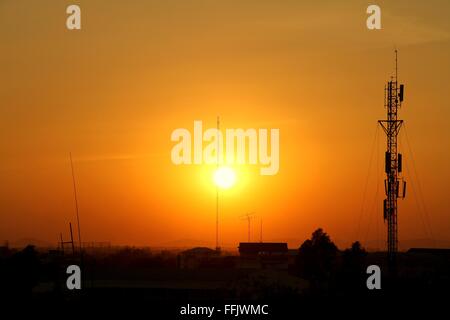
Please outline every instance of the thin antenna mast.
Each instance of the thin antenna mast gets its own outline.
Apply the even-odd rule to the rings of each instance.
[[[396,82],[398,78],[398,58],[397,60],[398,53],[396,48],[395,50],[395,56],[396,72]]]
[[[74,169],[73,164],[72,155],[73,154],[69,153],[70,157],[71,166],[73,185],[74,194],[75,204],[76,214],[77,220],[78,236],[80,253],[81,255],[82,249],[81,234],[80,227],[79,212],[77,196],[77,192],[75,178]]]
[[[216,185],[216,251],[220,251],[219,242],[219,234],[218,236],[219,230],[219,187],[220,186]],[[219,135],[219,131],[220,123],[219,116],[217,116],[217,165],[217,169],[219,169],[219,162],[220,156],[219,154],[220,150]]]
[[[75,255],[75,250],[73,238],[73,234],[72,227],[71,223],[69,223],[70,233],[71,240],[72,254]]]
[[[249,213],[248,213],[242,216],[241,219],[246,220],[248,224],[248,242],[251,242],[251,221],[254,217],[255,219],[255,213],[253,212]],[[261,226],[262,228],[262,223]],[[261,238],[262,240],[262,235]]]
[[[64,256],[64,243],[62,233],[60,233],[60,241],[61,251]]]
[[[251,238],[250,234],[251,230],[251,220],[250,216],[247,216],[248,224],[248,242],[250,242]]]
[[[263,231],[262,218],[261,216],[260,223],[260,241],[262,244],[263,240],[262,233]]]
[[[70,241],[65,241],[64,242],[62,233],[60,233],[60,237],[61,249],[62,254],[64,255],[64,246],[65,244],[69,244],[71,245],[72,253],[73,257],[75,254],[75,250],[73,238],[72,226],[70,222],[69,223],[70,237]]]

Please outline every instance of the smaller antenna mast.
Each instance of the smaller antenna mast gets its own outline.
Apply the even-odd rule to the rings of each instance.
[[[219,242],[219,237],[218,232],[219,234],[219,188],[216,184],[216,251],[220,251]],[[220,149],[219,138],[219,132],[220,120],[218,115],[217,117],[217,165],[217,169],[219,169],[219,161],[220,157],[219,152],[220,152],[219,147]]]
[[[80,227],[79,212],[77,196],[77,192],[75,178],[74,169],[73,164],[72,155],[73,154],[69,153],[70,157],[71,168],[72,174],[73,185],[75,204],[76,214],[77,220],[78,236],[80,253],[81,255],[82,249],[81,234]]]
[[[251,212],[252,213],[248,213],[242,216],[241,217],[242,220],[247,220],[248,224],[248,242],[251,242],[251,221],[254,217],[255,219],[255,213]]]
[[[72,254],[75,255],[75,250],[73,238],[72,224],[70,223],[69,222],[70,234],[71,240]]]
[[[70,222],[69,221],[70,237],[71,241],[65,241],[64,242],[62,233],[60,233],[60,239],[61,251],[64,256],[64,245],[69,244],[71,245],[72,253],[73,257],[75,254],[75,250],[73,238],[72,226]]]
[[[397,49],[395,49],[395,80],[397,83],[398,74],[398,70],[397,55]]]
[[[263,230],[262,218],[261,216],[260,223],[260,241],[262,244],[263,240],[262,234]]]

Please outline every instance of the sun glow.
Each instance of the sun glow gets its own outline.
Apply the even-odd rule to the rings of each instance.
[[[223,189],[227,189],[231,187],[235,184],[236,180],[236,174],[234,170],[228,167],[219,167],[214,173],[214,182],[218,187]]]

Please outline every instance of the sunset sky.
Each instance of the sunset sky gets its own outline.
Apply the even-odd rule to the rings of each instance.
[[[399,139],[407,171],[403,174],[408,183],[407,199],[399,201],[399,241],[431,238],[430,231],[438,244],[450,241],[450,200],[448,188],[450,180],[450,3],[446,1],[375,1],[381,8],[382,30],[367,30],[366,23],[368,1],[220,0],[120,1],[116,0],[76,1],[34,1],[0,0],[0,241],[18,242],[22,239],[35,239],[55,245],[61,231],[68,237],[68,222],[76,223],[69,152],[73,154],[83,241],[109,241],[114,244],[161,246],[215,245],[216,189],[212,178],[215,165],[175,166],[171,160],[171,132],[177,128],[193,129],[193,120],[202,120],[206,128],[216,126],[216,116],[220,116],[222,128],[280,128],[280,167],[277,176],[260,176],[259,166],[243,165],[236,167],[237,181],[234,187],[220,192],[220,245],[231,248],[247,238],[247,222],[240,217],[249,212],[257,214],[252,223],[252,240],[259,240],[260,218],[263,220],[263,241],[287,241],[291,247],[298,247],[317,227],[322,227],[342,249],[356,239],[371,247],[384,247],[386,235],[382,212],[385,135],[380,129],[376,138],[377,120],[386,118],[383,106],[384,84],[394,72],[394,48],[399,50],[399,81],[405,84],[405,100],[399,114],[406,124],[406,132],[414,157],[414,166],[404,130]],[[82,30],[66,30],[66,6],[77,3],[81,8]],[[376,145],[370,172],[369,165],[374,140]],[[365,201],[362,206],[366,177],[369,176]]]

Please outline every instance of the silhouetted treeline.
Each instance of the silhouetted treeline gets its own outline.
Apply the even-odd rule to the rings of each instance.
[[[367,276],[365,272],[367,265],[366,257],[367,253],[358,241],[354,242],[350,248],[340,252],[327,233],[320,228],[312,233],[311,239],[308,239],[300,246],[296,260],[296,271],[298,276],[310,281],[310,294],[333,294],[337,292],[348,294],[359,294],[367,291],[365,281]]]
[[[34,246],[29,245],[20,251],[5,249],[0,258],[0,295],[3,297],[7,297],[17,299],[28,299],[31,297],[32,289],[37,285],[40,278],[41,266],[40,260]]]
[[[44,299],[51,297],[61,300],[72,300],[75,292],[69,292],[65,286],[67,265],[78,264],[82,266],[83,288],[82,292],[97,295],[99,291],[106,296],[115,295],[116,290],[129,290],[134,292],[134,298],[139,297],[136,285],[151,299],[169,299],[173,296],[184,297],[200,296],[210,298],[226,297],[230,299],[255,300],[265,299],[280,301],[284,299],[294,300],[300,297],[333,296],[362,296],[375,293],[368,290],[366,284],[367,277],[366,270],[368,265],[375,264],[380,266],[383,273],[381,293],[392,292],[392,287],[401,293],[421,295],[436,294],[448,289],[450,282],[450,256],[444,255],[399,253],[399,271],[396,279],[386,279],[386,253],[368,253],[357,240],[348,248],[340,251],[325,230],[317,229],[298,249],[294,261],[289,254],[289,269],[265,267],[250,269],[242,268],[236,255],[221,255],[203,250],[198,262],[193,263],[185,256],[185,261],[181,261],[186,252],[166,251],[153,251],[147,248],[126,247],[109,249],[101,252],[85,252],[83,259],[78,255],[55,250],[38,252],[32,245],[20,250],[2,247],[0,251],[0,295],[20,301],[36,295]]]

